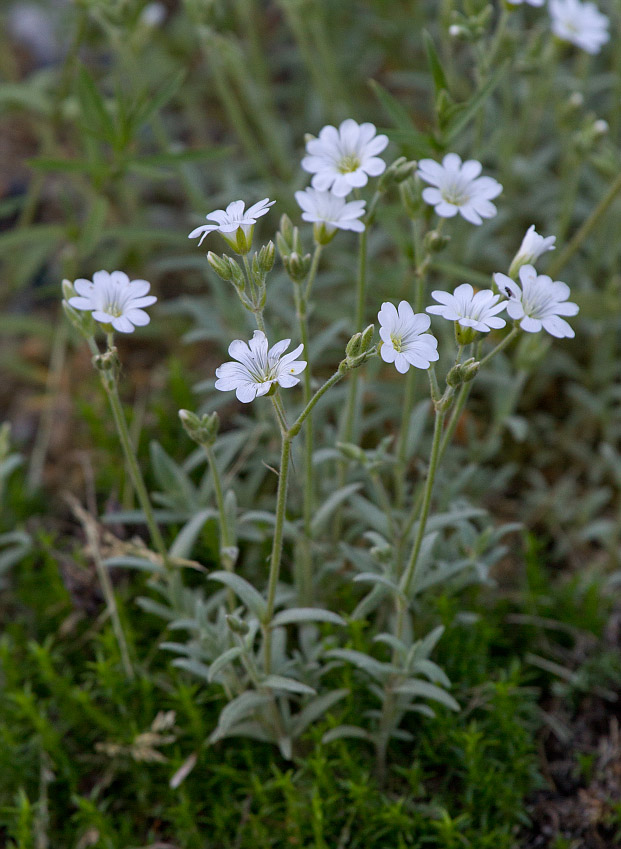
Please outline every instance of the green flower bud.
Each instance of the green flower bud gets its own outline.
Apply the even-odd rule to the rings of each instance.
[[[360,342],[360,353],[366,353],[371,346],[374,333],[374,325],[372,324],[368,326],[362,332]]]
[[[455,364],[449,371],[446,378],[446,381],[449,386],[456,387],[460,385],[463,381],[463,368],[461,364]]]
[[[245,290],[246,282],[244,275],[240,267],[236,261],[230,257],[226,257],[228,262],[231,276],[230,277],[231,280],[238,293],[242,293]]]
[[[263,246],[260,250],[258,257],[258,263],[260,271],[264,274],[266,274],[272,270],[275,260],[275,244],[270,240],[267,245]]]
[[[287,214],[282,214],[280,221],[279,233],[277,235],[277,241],[279,237],[290,250],[293,244],[294,229],[291,221]],[[279,243],[279,249],[281,254],[288,251],[283,251]]]
[[[227,624],[232,631],[240,635],[246,635],[249,631],[249,625],[244,621],[237,616],[233,614],[226,614],[226,620]]]
[[[290,278],[295,282],[301,282],[306,278],[310,269],[311,261],[310,253],[302,256],[296,252],[292,252],[287,258],[283,257],[285,268]]]
[[[348,459],[352,460],[366,466],[366,456],[364,451],[357,445],[350,443],[337,442],[336,445],[337,449]]]
[[[480,368],[480,363],[473,358],[470,358],[462,364],[462,378],[464,383],[472,381],[477,375]]]
[[[417,219],[421,216],[426,206],[422,198],[419,181],[413,176],[399,184],[399,190],[401,201],[406,213],[410,219]]]
[[[207,255],[207,259],[210,266],[221,279],[226,281],[230,281],[232,276],[231,269],[229,263],[229,258],[225,255],[220,257],[210,250]]]
[[[378,182],[378,189],[381,193],[387,191],[391,186],[399,184],[406,180],[414,174],[417,167],[417,161],[409,161],[403,156],[395,160],[386,170],[380,178]]]
[[[219,427],[219,418],[217,413],[206,414],[199,418],[196,414],[183,408],[178,414],[184,428],[189,437],[195,442],[202,446],[211,446],[216,440]]]
[[[348,342],[346,346],[346,356],[349,358],[355,357],[360,354],[362,334],[359,332],[353,335]]]
[[[427,253],[439,253],[447,246],[450,241],[450,236],[442,234],[437,230],[432,230],[427,233],[424,238],[424,247]]]

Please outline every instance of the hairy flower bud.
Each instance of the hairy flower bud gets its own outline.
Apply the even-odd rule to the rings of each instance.
[[[399,184],[406,180],[415,173],[417,166],[417,161],[409,161],[406,157],[402,156],[396,159],[386,170],[380,178],[378,182],[378,191],[385,192],[393,185]]]
[[[184,428],[189,437],[195,442],[202,446],[207,446],[211,445],[215,442],[219,428],[219,418],[217,413],[206,414],[199,418],[195,413],[184,409],[180,409],[178,414]]]
[[[266,274],[272,270],[275,260],[275,246],[273,242],[269,240],[268,244],[262,247],[259,252],[258,259],[258,264],[260,271],[264,274]]]
[[[227,624],[232,631],[237,634],[244,635],[248,633],[250,629],[248,624],[237,616],[233,614],[228,614],[226,617]]]
[[[231,269],[229,263],[229,258],[225,255],[220,257],[210,250],[207,255],[207,259],[210,266],[221,279],[227,281],[231,280]]]
[[[450,241],[450,236],[442,234],[437,230],[431,230],[424,236],[424,248],[429,253],[439,253],[447,246]]]

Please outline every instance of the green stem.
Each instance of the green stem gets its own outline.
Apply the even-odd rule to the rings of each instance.
[[[508,346],[517,336],[520,332],[520,327],[515,325],[510,332],[493,350],[480,360],[479,367],[481,368],[485,365],[494,357]]]
[[[405,596],[408,596],[417,571],[418,559],[426,527],[439,457],[442,432],[446,411],[436,409],[434,431],[428,470],[417,532],[408,564],[400,582],[400,588]],[[401,605],[398,619],[396,635],[400,639],[402,635],[404,607]]]
[[[289,464],[292,438],[289,434],[283,433],[282,440],[280,469],[277,496],[276,517],[270,564],[267,598],[267,605],[265,617],[263,624],[264,636],[264,668],[266,675],[269,675],[271,667],[271,621],[273,617],[276,591],[280,570],[282,551]]]
[[[621,191],[621,172],[610,187],[599,203],[562,251],[550,264],[547,272],[553,279],[557,275],[581,246],[597,225]]]
[[[119,396],[115,377],[109,372],[102,372],[102,383],[109,400],[118,434],[138,499],[142,508],[154,547],[161,556],[165,566],[170,567],[169,556],[161,533],[156,523],[151,504],[132,444]]]
[[[229,549],[232,545],[226,514],[221,479],[213,449],[210,444],[204,444],[204,447],[208,461],[214,487],[219,517],[220,545],[219,544],[221,558],[227,571],[233,571],[233,560],[228,554],[223,557],[222,553],[224,549]],[[235,596],[232,590],[229,589],[227,593],[227,601],[230,612],[235,609]]]

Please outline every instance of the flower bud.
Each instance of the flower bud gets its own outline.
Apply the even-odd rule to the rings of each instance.
[[[207,259],[210,266],[221,279],[227,281],[231,280],[232,275],[228,257],[224,255],[220,257],[210,250],[207,255]]]
[[[346,346],[346,355],[348,358],[355,357],[360,353],[362,334],[359,332],[353,335],[348,342]]]
[[[258,257],[258,264],[260,271],[264,274],[266,274],[272,270],[275,260],[275,244],[270,240],[267,245],[264,246],[260,249]]]
[[[68,301],[72,297],[76,296],[76,292],[74,288],[72,283],[67,279],[63,279],[61,286],[64,299]]]
[[[295,282],[302,282],[306,277],[310,269],[311,261],[310,253],[302,256],[296,252],[292,252],[288,257],[283,257],[283,261],[286,270],[290,278]]]
[[[449,371],[446,378],[446,381],[449,386],[456,387],[460,385],[463,381],[463,368],[461,364],[455,364]]]
[[[406,180],[413,175],[417,167],[417,161],[408,161],[403,155],[394,161],[386,170],[380,178],[378,182],[378,189],[381,193],[387,191],[392,185],[399,184]]]
[[[366,456],[364,451],[357,445],[350,443],[337,442],[336,445],[337,449],[348,459],[352,460],[366,466]]]
[[[210,446],[215,442],[219,428],[219,418],[217,413],[206,414],[199,418],[196,414],[183,408],[178,414],[184,428],[189,437],[200,446]]]
[[[366,353],[369,349],[372,343],[374,332],[374,325],[372,324],[368,326],[362,332],[360,342],[360,353]]]
[[[237,546],[229,546],[220,548],[221,565],[228,571],[232,571],[237,561],[239,554],[239,550]]]
[[[399,184],[399,191],[402,204],[408,217],[415,220],[421,216],[426,206],[422,198],[419,182],[416,177],[411,177]]]
[[[439,253],[447,246],[450,240],[450,236],[441,234],[438,230],[432,230],[427,233],[424,238],[424,247],[427,253]]]
[[[480,363],[473,358],[470,358],[462,364],[462,379],[464,383],[472,381],[478,374],[480,367]]]
[[[242,270],[236,261],[230,257],[226,257],[229,265],[230,274],[230,278],[238,293],[242,293],[245,289],[246,283]]]
[[[248,624],[237,616],[233,614],[226,614],[226,620],[228,627],[229,625],[230,630],[237,634],[244,635],[248,633],[250,629]]]

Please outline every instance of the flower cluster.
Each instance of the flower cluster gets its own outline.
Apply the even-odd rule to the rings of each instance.
[[[308,140],[306,147],[307,154],[301,161],[302,168],[312,175],[311,187],[295,193],[296,199],[303,212],[302,219],[314,223],[315,240],[320,244],[325,244],[333,237],[337,229],[362,232],[365,226],[362,220],[365,210],[365,201],[359,200],[348,202],[344,200],[352,191],[367,185],[369,177],[381,176],[387,165],[379,155],[388,145],[388,138],[382,134],[377,134],[375,125],[368,122],[359,124],[352,119],[345,119],[338,128],[331,125],[323,126],[318,137]]]

